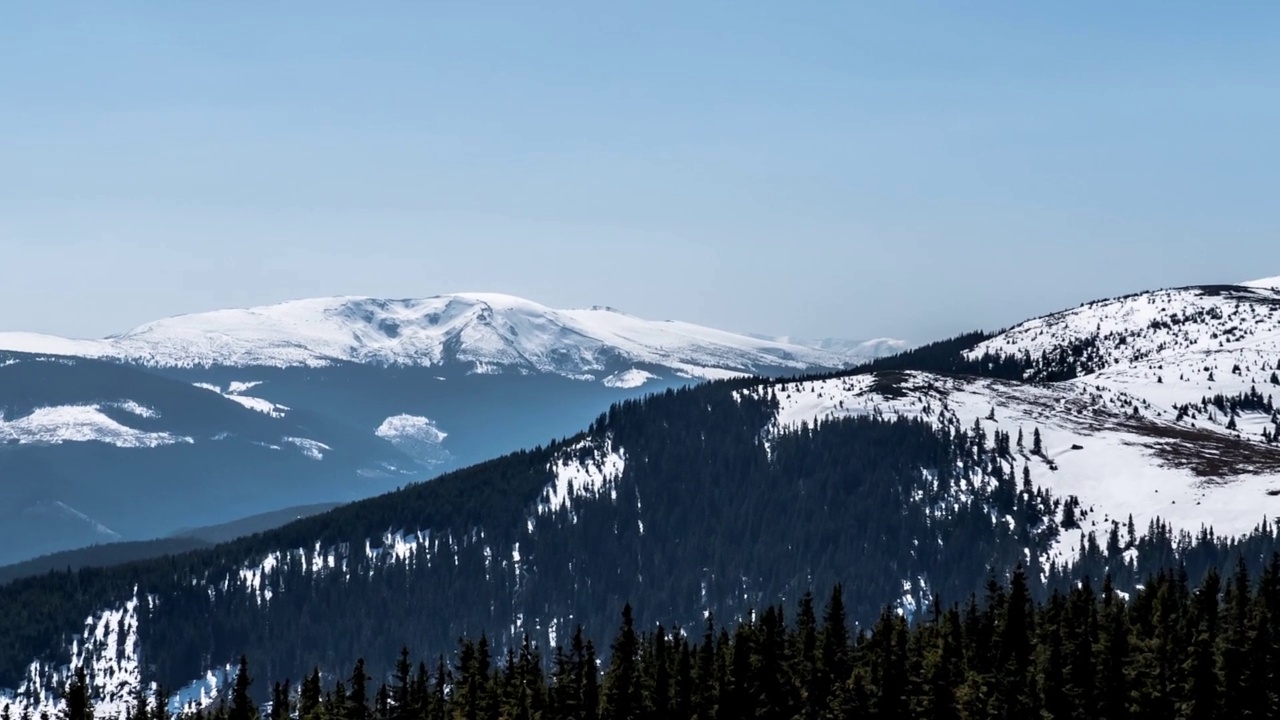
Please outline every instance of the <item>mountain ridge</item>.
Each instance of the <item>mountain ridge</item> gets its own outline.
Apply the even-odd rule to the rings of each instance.
[[[262,307],[197,313],[158,320],[105,339],[81,341],[19,333],[0,333],[0,468],[10,474],[8,507],[0,507],[0,564],[108,539],[146,541],[189,525],[206,525],[313,502],[348,502],[573,432],[616,401],[708,378],[794,374],[841,367],[847,361],[832,353],[674,321],[649,322],[609,307],[558,311],[514,296],[491,293],[464,293],[423,299],[391,300],[354,296],[306,299]],[[94,501],[103,485],[119,485],[163,498],[149,519],[118,502]],[[105,536],[70,510],[55,513],[66,530],[12,518],[17,513],[49,513],[68,507],[113,531]],[[209,495],[208,483],[226,483],[223,500]],[[199,496],[213,504],[183,504],[183,496]]]
[[[776,380],[747,378],[704,384],[617,403],[582,432],[272,531],[170,561],[83,574],[69,602],[55,575],[0,590],[0,604],[23,602],[22,591],[66,603],[57,622],[34,633],[39,643],[117,617],[138,597],[156,597],[137,617],[138,642],[154,659],[211,658],[166,666],[168,686],[217,670],[247,648],[269,675],[295,676],[299,658],[349,657],[354,636],[364,638],[360,649],[392,657],[402,641],[445,653],[460,633],[490,632],[496,647],[512,646],[524,631],[548,648],[574,623],[610,622],[625,600],[634,600],[638,622],[671,621],[693,628],[706,613],[730,619],[777,598],[843,582],[851,620],[864,627],[885,606],[904,615],[921,612],[937,591],[954,598],[982,592],[982,578],[1022,563],[1037,594],[1110,575],[1119,592],[1133,591],[1149,573],[1185,562],[1197,572],[1239,554],[1257,560],[1280,546],[1272,517],[1280,514],[1280,418],[1265,391],[1280,360],[1272,345],[1280,324],[1276,290],[1234,284],[1155,291],[1092,303],[991,334],[973,333],[844,372]],[[28,667],[10,651],[0,667],[8,678],[57,678],[48,656]],[[320,596],[327,607],[359,607],[335,633],[332,615],[313,611]],[[193,611],[217,624],[208,639],[190,631]],[[288,635],[262,636],[287,621]],[[397,627],[394,642],[377,628]],[[33,693],[53,681],[31,681]]]
[[[630,364],[664,365],[690,378],[722,376],[717,371],[753,373],[775,368],[841,367],[848,361],[837,352],[729,332],[679,321],[649,321],[603,306],[574,310],[557,310],[518,297],[494,293],[457,293],[417,299],[385,299],[358,295],[295,300],[264,306],[186,314],[150,322],[100,340],[80,340],[22,332],[0,333],[0,348],[16,351],[115,359],[155,367],[233,366],[320,367],[342,362],[426,366],[469,363],[475,372],[492,372],[499,368],[530,372],[552,372],[569,377],[599,380]]]

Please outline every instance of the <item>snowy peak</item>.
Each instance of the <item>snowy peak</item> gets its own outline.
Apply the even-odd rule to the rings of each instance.
[[[1257,281],[1250,285],[1206,286],[1155,291],[1086,304],[1078,308],[1027,321],[973,348],[967,355],[972,360],[987,354],[1028,358],[1038,366],[1029,379],[1051,379],[1069,376],[1085,380],[1145,387],[1143,395],[1155,394],[1162,405],[1172,402],[1190,402],[1215,393],[1238,393],[1267,382],[1280,354],[1280,289],[1263,286],[1272,281]]]
[[[1267,289],[1280,290],[1280,275],[1273,277],[1241,282],[1240,285],[1244,287]]]
[[[344,362],[395,365],[431,366],[461,363],[480,373],[508,371],[556,374],[597,381],[642,364],[669,368],[686,377],[709,377],[783,369],[835,368],[846,364],[841,354],[785,342],[754,338],[682,322],[643,320],[604,306],[578,310],[557,310],[513,296],[491,293],[461,293],[420,299],[397,300],[360,297],[340,297],[300,300],[262,307],[185,315],[148,323],[130,331],[101,340],[75,340],[25,333],[0,333],[0,349],[115,359],[159,367],[256,366],[321,366]]]

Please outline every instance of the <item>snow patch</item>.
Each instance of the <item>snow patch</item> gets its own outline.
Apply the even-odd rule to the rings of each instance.
[[[658,376],[643,370],[633,368],[628,370],[613,374],[605,378],[602,382],[606,386],[615,388],[626,389],[636,388],[642,386],[651,380],[659,379]]]
[[[64,664],[52,665],[36,661],[29,666],[19,687],[15,690],[0,692],[0,715],[18,718],[29,712],[32,718],[47,712],[50,717],[58,717],[62,706],[61,696],[73,678],[75,668],[83,668],[95,702],[95,716],[104,719],[126,718],[134,695],[141,682],[141,670],[139,660],[138,619],[139,599],[136,595],[121,606],[97,612],[86,619],[81,633],[71,639]]]
[[[1092,531],[1104,538],[1112,520],[1126,521],[1131,514],[1138,528],[1144,528],[1158,516],[1175,529],[1193,533],[1208,525],[1222,538],[1248,533],[1262,518],[1280,515],[1280,499],[1266,492],[1280,486],[1280,469],[1273,466],[1221,476],[1198,475],[1194,467],[1170,460],[1162,434],[1177,426],[1170,411],[1089,378],[1051,384],[1027,384],[986,379],[964,379],[909,372],[783,383],[740,391],[758,397],[769,392],[777,397],[779,410],[765,437],[841,417],[862,416],[921,418],[937,426],[964,429],[980,424],[989,434],[999,429],[1024,441],[1014,452],[1017,473],[1027,468],[1034,486],[1047,489],[1059,500],[1075,495],[1089,515],[1080,529],[1062,530],[1044,562],[1073,560],[1085,534]],[[1200,448],[1189,440],[1178,448],[1213,453],[1209,440]],[[1043,452],[1032,453],[1033,437],[1039,431]]]
[[[286,406],[273,403],[265,399],[242,394],[248,390],[263,383],[260,381],[232,381],[225,391],[218,385],[202,382],[192,383],[196,387],[214,392],[251,410],[265,414],[275,418],[282,418],[290,408]]]
[[[323,460],[325,452],[333,449],[321,442],[305,438],[297,437],[283,437],[282,441],[290,443],[300,448],[304,455],[314,460]]]
[[[194,442],[192,438],[164,432],[149,432],[126,426],[102,412],[103,404],[57,406],[37,408],[28,415],[8,421],[0,412],[0,443],[37,444],[53,445],[71,442],[101,442],[124,448],[144,448]],[[143,417],[155,416],[143,414],[150,411],[134,403],[139,413],[128,407],[121,408]],[[121,405],[113,402],[110,406],[117,407]]]
[[[616,483],[625,469],[625,454],[621,447],[615,447],[611,437],[607,437],[602,440],[583,440],[559,452],[551,462],[549,468],[555,479],[546,487],[538,504],[538,514],[554,513],[566,508],[573,517],[573,503],[576,498],[597,497],[608,491],[616,501]]]
[[[149,419],[155,419],[160,417],[160,413],[154,409],[129,400],[106,404],[109,406],[128,412],[137,416]]]
[[[426,417],[403,414],[387,417],[374,432],[378,437],[392,441],[415,441],[439,444],[447,437],[447,433],[441,430],[434,421]]]

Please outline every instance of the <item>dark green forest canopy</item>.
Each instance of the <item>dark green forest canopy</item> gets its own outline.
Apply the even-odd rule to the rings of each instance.
[[[255,680],[244,657],[230,692],[218,706],[190,714],[211,720],[254,720],[260,710],[274,720],[442,720],[452,718],[614,719],[619,718],[953,718],[1226,718],[1273,717],[1280,713],[1280,698],[1272,681],[1280,670],[1280,556],[1273,556],[1255,582],[1243,560],[1226,582],[1212,569],[1194,586],[1183,568],[1154,575],[1130,600],[1105,577],[1099,589],[1087,579],[1037,602],[1021,567],[1005,582],[989,579],[983,591],[962,603],[946,605],[939,599],[914,623],[888,609],[865,627],[851,626],[839,585],[819,610],[809,593],[790,606],[773,604],[723,626],[711,618],[691,628],[641,625],[628,604],[604,654],[579,629],[564,643],[546,651],[527,636],[503,649],[484,636],[461,639],[452,651],[415,662],[405,647],[383,674],[372,674],[364,659],[347,662],[351,672],[323,678],[316,668],[296,683],[261,675]],[[83,677],[68,692],[68,720],[90,720]],[[164,720],[163,705],[140,693],[129,720]]]

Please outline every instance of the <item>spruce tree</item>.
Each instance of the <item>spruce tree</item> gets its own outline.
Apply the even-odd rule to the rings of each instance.
[[[1190,618],[1194,634],[1185,665],[1188,685],[1183,703],[1183,715],[1190,720],[1207,720],[1217,717],[1219,698],[1214,649],[1218,619],[1218,594],[1220,586],[1218,574],[1211,569],[1196,596],[1194,615]]]
[[[622,625],[611,647],[610,663],[604,687],[603,716],[612,720],[634,720],[640,717],[641,710],[640,683],[637,671],[637,663],[639,652],[639,640],[634,628],[632,607],[628,602],[622,610]]]
[[[816,683],[817,687],[816,700],[820,705],[825,704],[833,692],[849,677],[850,669],[848,658],[849,634],[843,598],[843,588],[838,583],[833,589],[829,600],[824,611],[823,624],[819,641],[819,664]]]
[[[402,647],[399,657],[396,664],[390,700],[391,708],[391,716],[393,720],[414,720],[418,715],[418,708],[412,707],[410,700],[413,682],[411,677],[412,669],[408,647]]]
[[[311,720],[315,718],[320,710],[322,695],[321,679],[318,668],[314,668],[310,675],[305,678],[301,685],[298,700],[298,714],[299,720]]]
[[[233,685],[231,702],[231,706],[228,712],[227,720],[257,720],[258,713],[250,695],[249,689],[253,681],[249,674],[247,658],[242,655]]]
[[[83,666],[77,666],[73,674],[73,678],[63,696],[63,703],[62,716],[63,720],[93,720],[93,709],[90,689]]]
[[[1033,605],[1023,568],[1020,564],[1012,574],[1004,616],[999,628],[998,655],[997,666],[999,670],[999,698],[996,703],[1007,708],[1010,717],[1028,717],[1032,711],[1031,680],[1029,673],[1031,666],[1031,635],[1034,629]]]
[[[798,681],[796,690],[802,706],[801,717],[805,720],[816,720],[821,710],[817,705],[817,690],[815,685],[818,669],[818,632],[812,592],[806,591],[800,600],[790,654],[793,667],[791,674]]]
[[[359,658],[353,670],[350,679],[350,688],[347,705],[344,715],[345,720],[369,720],[369,713],[367,683],[370,678],[365,671],[365,666],[363,658]]]
[[[270,720],[289,720],[293,715],[292,699],[290,683],[287,679],[284,683],[278,682],[274,683],[273,687]]]

